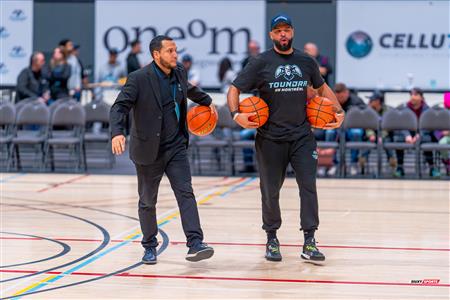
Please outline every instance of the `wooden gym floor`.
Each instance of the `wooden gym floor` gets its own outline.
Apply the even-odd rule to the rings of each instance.
[[[281,195],[283,225],[279,232],[283,261],[278,263],[264,261],[265,236],[261,228],[260,199],[257,178],[194,177],[193,181],[206,241],[216,249],[213,259],[196,263],[187,262],[184,258],[187,251],[175,199],[166,179],[161,184],[158,206],[158,220],[160,225],[158,265],[148,266],[140,264],[142,253],[137,215],[136,176],[85,175],[75,174],[1,174],[1,257],[0,270],[1,298],[80,299],[128,298],[143,299],[231,299],[238,298],[359,299],[449,299],[450,288],[449,201],[449,181],[355,180],[318,180],[321,225],[316,235],[319,247],[328,258],[321,266],[304,262],[299,255],[303,238],[298,229],[299,215],[298,189],[294,179],[286,179]]]

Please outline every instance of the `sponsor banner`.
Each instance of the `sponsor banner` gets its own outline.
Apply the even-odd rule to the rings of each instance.
[[[337,2],[337,81],[345,83],[353,87],[362,88],[408,89],[415,85],[425,89],[449,89],[450,83],[450,1],[389,1],[372,1],[342,0]]]
[[[218,72],[218,64],[222,58],[227,57],[232,60],[235,72],[240,69],[240,63],[247,55],[247,44],[250,39],[258,41],[264,50],[265,30],[265,0],[235,1],[120,1],[96,0],[96,52],[95,57],[96,75],[101,65],[107,63],[108,55],[108,49],[116,48],[119,52],[119,61],[125,65],[127,56],[130,51],[130,43],[137,38],[142,42],[142,52],[139,58],[142,65],[146,65],[152,60],[148,49],[149,41],[156,35],[167,35],[174,39],[178,46],[179,61],[184,54],[190,54],[193,58],[193,65],[200,75],[200,86],[210,88],[219,87]]]
[[[0,13],[0,85],[16,85],[17,77],[21,70],[29,64],[29,59],[32,52],[32,44],[33,4],[32,0],[14,1],[2,0],[0,6],[1,6]]]

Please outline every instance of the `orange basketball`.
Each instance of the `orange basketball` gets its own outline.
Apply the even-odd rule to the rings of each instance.
[[[254,116],[251,116],[249,119],[250,121],[258,123],[260,127],[266,123],[268,119],[269,115],[269,110],[268,106],[264,100],[260,98],[255,96],[251,96],[240,101],[239,108],[239,112],[242,113],[251,113],[255,112],[258,113]]]
[[[307,117],[312,127],[317,128],[323,128],[326,124],[331,123],[335,120],[335,108],[333,102],[327,98],[318,96],[311,99],[306,108]]]
[[[217,122],[217,114],[213,112],[209,106],[204,106],[200,105],[192,108],[188,111],[187,116],[187,122],[189,131],[193,134],[199,136],[204,136],[209,134],[215,129]]]

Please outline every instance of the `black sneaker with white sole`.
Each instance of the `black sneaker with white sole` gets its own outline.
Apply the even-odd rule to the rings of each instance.
[[[214,249],[206,244],[207,243],[199,243],[189,248],[189,250],[186,256],[186,260],[193,262],[202,261],[200,260],[208,259],[213,256],[214,252]]]
[[[271,261],[280,261],[283,259],[282,258],[280,250],[280,244],[277,238],[271,238],[273,239],[269,239],[266,245],[266,254],[265,256],[266,260]]]
[[[323,261],[325,260],[325,256],[319,250],[316,245],[316,242],[314,238],[308,238],[305,242],[303,246],[303,250],[301,254],[301,257],[306,260],[317,261]]]

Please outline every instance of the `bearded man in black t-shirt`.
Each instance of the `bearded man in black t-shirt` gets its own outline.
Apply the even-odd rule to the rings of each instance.
[[[316,179],[317,159],[316,142],[306,117],[307,89],[311,88],[315,89],[317,94],[331,100],[335,105],[335,122],[328,124],[325,129],[339,128],[344,118],[344,113],[334,93],[324,81],[320,73],[317,63],[308,55],[292,47],[294,32],[291,19],[285,15],[278,15],[272,19],[270,35],[274,45],[273,49],[263,52],[252,60],[248,64],[239,74],[230,87],[227,97],[228,104],[233,118],[239,125],[245,128],[256,128],[258,124],[248,119],[256,113],[239,113],[239,92],[247,92],[255,89],[259,91],[260,97],[266,101],[269,107],[269,119],[262,127],[258,128],[255,144],[260,174],[260,188],[262,196],[262,208],[263,228],[267,234],[266,259],[272,261],[281,261],[280,245],[276,233],[281,225],[281,216],[279,202],[279,193],[285,178],[286,168],[290,162],[296,174],[296,178],[300,191],[301,207],[300,220],[301,218],[300,230],[303,230],[305,241],[301,255],[306,260],[322,261],[326,258],[318,249],[315,242],[314,233],[319,224]]]

